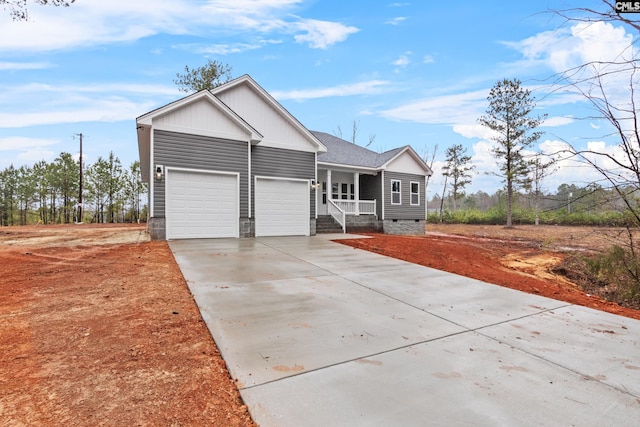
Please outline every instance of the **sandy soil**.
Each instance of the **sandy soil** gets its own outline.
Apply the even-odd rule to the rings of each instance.
[[[183,426],[187,425],[255,426],[204,323],[166,242],[149,242],[142,225],[71,225],[0,228],[0,289],[3,295],[0,310],[0,426],[88,426],[101,425],[124,426]],[[429,225],[427,237],[374,236],[368,239],[347,240],[343,243],[497,284],[639,319],[640,311],[626,309],[585,294],[576,285],[551,272],[552,267],[562,260],[568,247],[584,251],[607,247],[610,238],[593,229],[557,227],[518,227],[510,231],[502,227]]]
[[[0,282],[2,297],[0,308],[0,426],[97,426],[182,426],[187,425],[250,426],[254,424],[205,325],[166,243],[148,241],[143,226],[103,226],[76,225],[72,226],[9,227],[0,229]]]

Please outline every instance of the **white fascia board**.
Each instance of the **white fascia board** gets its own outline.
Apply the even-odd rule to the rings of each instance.
[[[358,172],[375,175],[381,170],[378,168],[367,167],[342,164],[332,163],[317,161],[317,168],[324,169],[328,169],[345,171],[352,172]]]

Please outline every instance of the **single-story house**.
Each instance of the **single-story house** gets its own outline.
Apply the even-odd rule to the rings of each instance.
[[[200,91],[147,113],[136,119],[139,151],[143,180],[149,184],[149,209],[148,228],[153,239],[170,239],[305,235],[314,235],[319,222],[332,223],[340,231],[376,230],[394,234],[424,234],[426,208],[425,191],[426,178],[433,172],[409,145],[382,153],[378,153],[328,134],[310,131],[249,76],[245,75],[210,90]]]

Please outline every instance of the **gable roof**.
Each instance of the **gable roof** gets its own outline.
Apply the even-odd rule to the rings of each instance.
[[[234,111],[216,97],[208,90],[201,90],[201,91],[191,94],[180,99],[155,109],[136,118],[136,122],[138,126],[150,126],[154,118],[158,117],[204,99],[209,102],[246,132],[249,137],[249,141],[253,143],[259,142],[263,136]]]
[[[293,127],[299,131],[305,138],[315,146],[318,153],[325,152],[326,148],[318,138],[311,132],[296,118],[263,88],[249,75],[246,74],[209,90],[212,95],[217,98],[218,96],[235,88],[243,85],[249,88],[261,98],[270,106]]]
[[[246,136],[246,140],[252,144],[257,144],[264,140],[265,136],[236,111],[222,100],[224,94],[242,85],[246,86],[255,93],[290,125],[297,130],[304,140],[308,141],[317,153],[326,152],[326,147],[304,126],[267,92],[248,75],[244,75],[210,90],[203,90],[189,95],[136,117],[136,124],[138,136],[138,147],[143,179],[148,182],[150,177],[151,135],[151,129],[154,124],[154,119],[161,118],[183,108],[193,105],[199,102],[207,102],[238,128]]]
[[[318,154],[318,163],[361,167],[373,169],[383,170],[392,162],[405,153],[410,154],[424,170],[426,175],[431,175],[432,171],[428,166],[412,148],[408,145],[400,147],[381,153],[377,153],[366,148],[329,134],[324,132],[311,131],[327,148],[327,152]]]

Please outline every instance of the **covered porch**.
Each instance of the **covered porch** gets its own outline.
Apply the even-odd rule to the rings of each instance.
[[[336,169],[328,168],[324,169],[318,168],[318,176],[317,207],[319,216],[326,215],[330,216],[346,231],[347,217],[370,216],[372,220],[377,220],[380,206],[378,200],[380,178],[377,172],[369,171],[350,171],[343,168]]]

